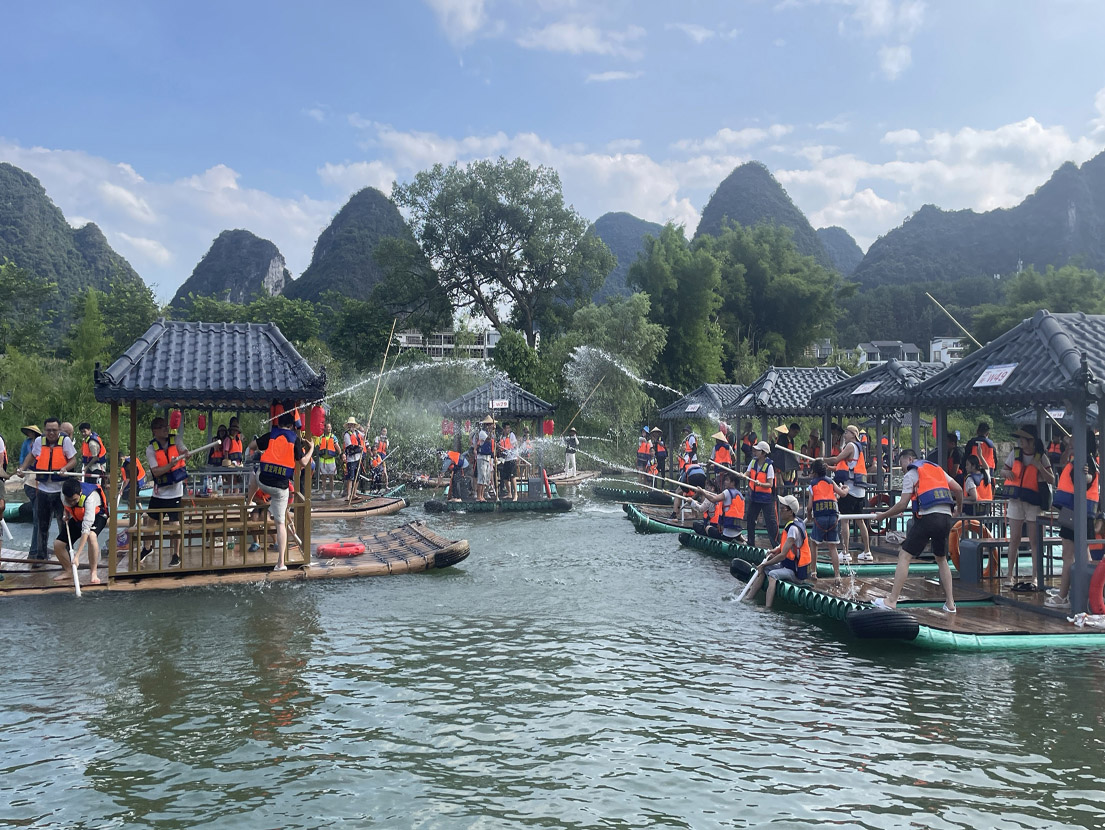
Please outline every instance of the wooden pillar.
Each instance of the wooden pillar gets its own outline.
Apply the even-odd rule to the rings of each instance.
[[[875,464],[875,468],[878,482],[876,490],[889,489],[885,487],[882,445],[883,427],[882,416],[876,413],[875,420],[875,440],[874,444]]]
[[[936,431],[937,462],[941,467],[946,469],[946,463],[948,450],[947,441],[947,409],[944,405],[937,408],[935,417]]]
[[[137,402],[133,400],[130,403],[130,436],[129,455],[131,459],[130,468],[128,472],[129,481],[136,483],[130,489],[130,493],[128,497],[128,503],[131,513],[131,521],[135,519],[134,512],[137,508],[138,489],[137,484],[137,454],[138,450],[137,439]]]
[[[822,458],[828,456],[831,448],[831,415],[829,410],[824,410],[822,417],[822,421],[821,442],[822,446],[821,453]]]
[[[108,497],[109,505],[104,506],[109,509],[109,536],[107,549],[109,582],[115,578],[117,553],[118,510],[110,507],[118,503],[120,480],[119,463],[114,463],[108,458],[110,472]],[[117,449],[119,445],[119,404],[112,402],[111,409],[109,440],[109,446]]]
[[[1072,480],[1074,491],[1074,556],[1071,568],[1071,578],[1068,595],[1071,603],[1072,614],[1088,611],[1089,575],[1086,569],[1088,558],[1086,483],[1083,469],[1088,463],[1086,400],[1075,401],[1066,402],[1067,410],[1072,412],[1073,422],[1072,439],[1074,451],[1072,461]],[[1057,481],[1062,470],[1055,470]],[[1040,568],[1042,563],[1038,562],[1036,567]],[[1042,570],[1037,570],[1038,574],[1042,575]]]
[[[311,561],[312,495],[312,471],[311,464],[307,463],[304,470],[304,502],[303,513],[304,519],[301,526],[301,534],[303,559],[305,564],[309,565]]]

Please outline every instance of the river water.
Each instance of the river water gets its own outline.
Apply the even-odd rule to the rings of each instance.
[[[473,555],[454,569],[410,576],[118,595],[1,599],[0,826],[47,827],[712,828],[716,827],[1015,828],[1105,827],[1102,763],[1105,738],[1105,655],[1087,651],[1029,652],[996,656],[934,654],[856,643],[844,629],[786,607],[767,613],[760,603],[734,603],[727,562],[680,548],[675,535],[637,536],[617,505],[588,501],[583,493],[571,514],[500,517],[453,514],[428,518],[442,535],[470,540]],[[418,505],[370,528],[426,516]]]

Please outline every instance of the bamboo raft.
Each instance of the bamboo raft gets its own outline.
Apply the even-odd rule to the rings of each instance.
[[[693,517],[690,510],[686,511],[686,519],[671,518],[671,508],[658,506],[629,503],[623,503],[623,509],[634,526],[635,530],[640,533],[682,533],[693,529]]]
[[[625,488],[591,485],[591,492],[598,498],[625,503],[628,502],[642,504],[648,504],[664,506],[672,506],[673,498],[669,495],[652,491],[627,487]]]
[[[450,540],[431,531],[422,522],[416,521],[391,530],[365,536],[323,539],[318,543],[357,542],[365,546],[365,553],[355,556],[336,559],[317,557],[318,544],[313,546],[310,561],[305,563],[301,547],[290,541],[286,559],[288,571],[272,572],[272,553],[262,550],[254,552],[231,551],[239,563],[235,570],[218,570],[216,563],[202,558],[205,553],[194,546],[185,546],[182,553],[185,565],[195,569],[208,563],[216,567],[206,572],[175,573],[171,570],[145,575],[122,572],[109,585],[107,575],[106,550],[101,553],[100,570],[101,584],[91,585],[82,577],[83,593],[171,589],[285,581],[411,573],[449,567],[467,558],[470,552],[467,540]],[[54,582],[62,567],[52,558],[38,570],[6,570],[0,583],[0,596],[55,594],[73,594],[72,582]],[[82,563],[80,572],[87,575],[89,565]],[[253,570],[241,570],[242,563]]]
[[[581,471],[573,475],[569,476],[563,472],[548,476],[550,483],[562,486],[576,486],[584,482],[597,477],[601,474],[597,471]]]
[[[410,504],[409,499],[399,495],[404,489],[404,485],[399,485],[381,494],[359,494],[351,503],[344,498],[321,501],[312,499],[311,519],[344,519],[395,514]]]
[[[477,513],[566,512],[572,510],[572,502],[564,498],[538,499],[521,499],[517,501],[489,500],[481,502],[473,500],[463,501],[450,501],[428,500],[423,506],[428,513],[459,512]]]

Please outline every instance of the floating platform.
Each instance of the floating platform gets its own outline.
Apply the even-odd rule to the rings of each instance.
[[[652,505],[669,506],[673,505],[673,497],[652,491],[626,487],[626,488],[591,485],[591,491],[595,497],[625,503],[652,504]]]
[[[404,485],[400,485],[379,495],[368,494],[358,495],[351,503],[342,497],[326,500],[312,500],[311,509],[312,520],[344,519],[395,514],[410,504],[409,499],[397,495],[404,489]]]
[[[476,500],[460,501],[450,501],[430,500],[424,503],[425,510],[429,513],[458,512],[479,513],[558,512],[569,512],[572,508],[572,502],[560,497],[549,499],[542,498],[534,499],[521,499],[517,501],[489,500],[481,502]]]
[[[288,570],[279,572],[272,571],[274,553],[263,549],[256,551],[203,551],[195,546],[185,547],[181,555],[190,570],[208,566],[212,570],[177,574],[169,567],[144,576],[121,570],[109,584],[105,551],[101,554],[100,585],[87,584],[88,565],[80,565],[82,593],[171,589],[285,581],[411,573],[449,567],[467,558],[470,552],[467,540],[450,540],[431,531],[418,520],[388,531],[365,536],[321,539],[318,543],[357,542],[365,546],[364,554],[340,559],[319,558],[315,544],[309,561],[305,561],[301,547],[291,542],[286,559]],[[52,557],[37,570],[5,570],[0,585],[0,596],[55,594],[73,594],[72,581],[55,582],[62,569]],[[234,568],[218,569],[227,563]]]
[[[634,526],[635,530],[640,533],[681,533],[693,530],[693,517],[688,510],[686,520],[671,517],[671,509],[666,507],[629,503],[623,503],[623,509]]]
[[[550,483],[562,486],[577,486],[582,483],[597,477],[601,474],[597,471],[581,471],[573,475],[569,476],[562,472],[557,474],[548,476]]]

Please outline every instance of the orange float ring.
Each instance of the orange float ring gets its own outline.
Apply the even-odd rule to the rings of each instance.
[[[985,525],[977,520],[956,521],[949,534],[948,544],[949,556],[958,571],[960,558],[960,539],[963,534],[968,532],[978,534],[982,540],[993,539],[992,535]],[[991,555],[983,576],[990,577],[998,576],[998,559],[997,555]]]
[[[359,555],[364,553],[366,549],[364,544],[356,542],[337,542],[319,545],[316,549],[316,555],[322,558],[350,557]]]
[[[1099,561],[1090,582],[1089,591],[1089,600],[1088,605],[1091,613],[1097,615],[1101,615],[1105,614],[1105,559]]]

